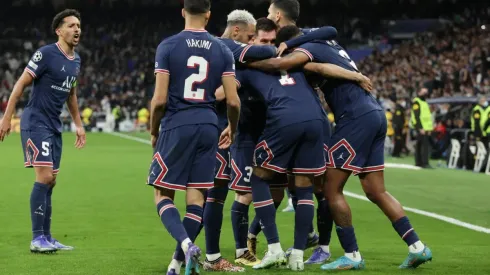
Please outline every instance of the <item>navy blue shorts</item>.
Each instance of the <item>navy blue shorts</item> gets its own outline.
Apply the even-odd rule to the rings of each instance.
[[[252,143],[247,146],[239,146],[233,145],[230,149],[232,161],[231,162],[232,171],[231,172],[231,180],[229,184],[229,189],[236,191],[245,192],[251,192],[251,185],[250,180],[252,175],[253,169],[253,154],[256,146]]]
[[[313,120],[285,126],[279,129],[265,129],[263,135],[259,138],[260,142],[257,145],[254,154],[254,165],[280,173],[285,173],[289,170],[296,174],[318,174],[325,171],[325,160],[323,151],[324,139],[324,129],[322,120]]]
[[[208,189],[214,187],[215,166],[219,134],[216,126],[209,124],[201,124],[197,125],[185,125],[165,131],[161,131],[158,139],[150,169],[147,184],[173,190],[186,190],[187,188]]]
[[[245,192],[252,192],[250,179],[252,175],[253,169],[253,156],[255,149],[255,145],[252,143],[245,146],[237,146],[235,145],[230,148],[232,161],[231,159],[232,168],[231,175],[231,180],[229,184],[229,189],[236,191]],[[287,187],[287,179],[282,177],[278,176],[278,180],[275,180],[269,184],[270,189],[278,189]]]
[[[340,168],[352,171],[355,176],[360,173],[378,171],[384,170],[384,146],[387,129],[386,117],[383,111],[374,111],[353,119],[341,120],[337,123],[332,137],[328,145],[328,151],[327,168]]]
[[[62,138],[61,134],[40,130],[21,130],[21,138],[24,155],[24,167],[53,167],[53,174],[57,174],[59,171],[61,161],[62,149]]]
[[[230,177],[231,166],[230,157],[230,153],[229,149],[219,149],[219,147],[216,155],[215,166],[215,178],[217,179],[226,180],[230,180],[231,176]]]

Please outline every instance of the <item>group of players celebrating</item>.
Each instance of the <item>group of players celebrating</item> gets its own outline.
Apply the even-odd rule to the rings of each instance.
[[[384,143],[386,131],[386,120],[382,109],[370,93],[372,83],[358,69],[347,53],[335,40],[337,33],[336,28],[300,29],[295,25],[300,9],[298,0],[273,0],[268,11],[268,17],[255,20],[252,14],[243,10],[235,10],[228,15],[227,26],[221,38],[212,37],[205,29],[210,17],[210,0],[184,0],[185,30],[162,41],[156,50],[155,67],[156,85],[151,104],[150,132],[154,152],[147,183],[154,187],[154,198],[160,220],[178,244],[166,275],[180,274],[184,264],[186,274],[199,272],[201,249],[193,243],[203,227],[205,232],[206,252],[203,268],[208,271],[243,272],[243,265],[261,269],[286,265],[292,270],[304,270],[304,264],[322,264],[321,270],[345,270],[366,268],[356,241],[350,209],[343,195],[343,187],[351,174],[358,175],[364,192],[386,215],[399,235],[408,246],[409,254],[399,268],[414,268],[432,259],[431,250],[420,241],[398,201],[384,189]],[[53,19],[53,30],[58,36],[58,42],[41,48],[35,53],[13,89],[4,118],[0,123],[0,142],[9,133],[11,116],[25,87],[33,83],[32,96],[21,118],[21,135],[26,167],[34,167],[36,179],[31,195],[31,214],[33,237],[30,248],[34,252],[49,252],[74,249],[53,238],[50,233],[51,197],[61,159],[61,122],[59,117],[63,104],[67,103],[77,129],[76,148],[83,148],[85,136],[79,114],[76,95],[77,79],[80,69],[80,57],[73,51],[80,38],[80,14],[73,10],[64,10]],[[284,188],[289,188],[295,210],[294,245],[285,252],[281,246],[276,223],[276,211],[284,196]],[[236,191],[231,213],[236,249],[234,265],[221,256],[219,244],[224,204],[229,190]],[[341,245],[346,253],[331,263],[329,246],[333,222]],[[175,190],[186,191],[186,214],[182,221],[174,203]],[[257,256],[256,238],[261,230],[268,242],[268,249],[261,261]],[[336,125],[332,134],[324,109],[326,102],[334,114]],[[253,202],[256,215],[249,227],[248,206]],[[314,206],[313,195],[317,200],[317,233],[313,228]],[[304,250],[314,247],[313,255],[304,262]]]

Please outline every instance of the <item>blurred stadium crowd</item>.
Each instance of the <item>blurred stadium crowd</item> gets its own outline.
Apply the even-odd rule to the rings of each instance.
[[[431,98],[460,95],[465,96],[490,95],[490,32],[489,28],[490,6],[485,1],[443,0],[426,1],[422,0],[328,0],[301,0],[301,17],[297,25],[312,27],[331,25],[339,29],[339,42],[349,49],[373,49],[370,54],[357,58],[358,68],[374,81],[376,97],[389,114],[394,111],[396,103],[406,106],[407,122],[411,100],[420,88],[427,87]],[[68,6],[79,9],[82,14],[82,32],[81,43],[77,50],[82,58],[82,68],[79,80],[79,99],[82,112],[90,116],[84,123],[94,126],[98,119],[104,120],[108,114],[115,115],[118,121],[146,116],[147,112],[137,112],[148,107],[154,86],[153,67],[155,48],[162,39],[181,30],[183,26],[179,1],[127,0],[16,0],[1,2],[0,24],[0,114],[5,110],[9,94],[32,54],[40,46],[54,42],[55,36],[50,33],[49,26],[55,11]],[[213,0],[212,17],[207,29],[213,34],[220,35],[226,26],[226,14],[235,8],[246,8],[258,17],[265,16],[269,3],[265,0],[249,0],[239,1]],[[450,104],[431,105],[437,122],[436,137],[441,140],[446,140],[451,128],[469,128],[469,111],[473,104],[467,104],[454,110]],[[440,23],[407,37],[393,36],[395,22],[429,17]],[[27,102],[29,91],[26,90],[24,100],[18,103],[18,116]],[[64,111],[63,115],[69,125],[69,113]]]

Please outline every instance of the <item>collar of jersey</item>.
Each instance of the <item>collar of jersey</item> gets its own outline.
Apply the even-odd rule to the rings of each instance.
[[[57,47],[65,57],[69,60],[73,60],[75,59],[75,55],[73,56],[69,56],[61,47],[57,41],[56,43],[55,43]]]
[[[208,32],[206,30],[192,29],[185,29],[182,31],[197,32]]]

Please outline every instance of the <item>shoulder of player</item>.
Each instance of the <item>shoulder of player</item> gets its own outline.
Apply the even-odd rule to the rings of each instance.
[[[180,36],[182,35],[182,33],[178,33],[178,34],[173,35],[162,40],[159,44],[157,48],[162,48],[160,47],[168,46],[176,44],[179,38],[184,38]]]

